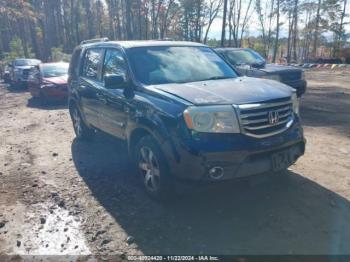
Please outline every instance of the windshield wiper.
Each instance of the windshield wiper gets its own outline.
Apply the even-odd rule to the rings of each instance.
[[[212,80],[227,79],[234,78],[234,77],[220,76],[213,76],[215,77],[211,77],[207,79],[206,79],[202,81]]]

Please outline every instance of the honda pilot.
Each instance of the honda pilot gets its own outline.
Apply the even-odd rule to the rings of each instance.
[[[129,155],[146,190],[151,197],[160,198],[171,194],[175,181],[202,181],[215,182],[268,172],[272,173],[284,170],[294,163],[304,153],[305,142],[300,121],[298,100],[294,89],[284,84],[271,80],[246,77],[239,77],[235,70],[210,48],[200,43],[168,41],[122,41],[93,40],[84,42],[74,50],[69,70],[69,109],[77,139],[88,140],[94,136],[96,129],[126,141]]]

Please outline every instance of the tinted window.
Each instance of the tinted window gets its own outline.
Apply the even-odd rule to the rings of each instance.
[[[188,82],[201,81],[215,79],[232,78],[237,77],[237,74],[214,52],[209,48],[205,47],[190,47],[162,46],[160,47],[151,47],[133,48],[128,50],[131,64],[136,77],[139,81],[145,84],[183,83]]]
[[[106,51],[104,63],[103,78],[107,75],[116,75],[123,76],[125,80],[126,78],[127,72],[127,68],[125,60],[121,51],[119,50],[113,49],[109,49]]]
[[[58,63],[56,64],[43,64],[41,68],[43,77],[47,78],[51,77],[55,77],[67,75],[68,71],[68,64],[66,63]]]
[[[244,49],[240,50],[231,50],[226,52],[227,57],[229,62],[232,64],[236,65],[247,64],[257,64],[264,63],[265,61],[258,53],[252,50],[247,49]]]
[[[84,64],[83,71],[83,76],[85,76],[94,79],[99,79],[99,70],[102,59],[103,50],[101,49],[90,49],[86,51]]]

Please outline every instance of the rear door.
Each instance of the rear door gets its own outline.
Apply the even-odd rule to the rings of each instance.
[[[99,95],[101,91],[102,86],[101,73],[104,49],[100,48],[92,48],[87,50],[84,55],[84,59],[83,66],[79,80],[78,86],[78,90],[81,101],[81,107],[86,120],[88,124],[93,126],[100,129],[99,119],[99,115],[101,111],[101,103],[99,99]]]
[[[124,139],[125,137],[125,133],[124,131],[126,127],[127,113],[128,108],[127,105],[127,100],[124,94],[124,89],[109,89],[103,88],[102,90],[100,99],[103,104],[103,109],[100,116],[100,120],[102,125],[101,128],[105,131],[119,138]],[[122,50],[115,48],[106,49],[104,60],[104,65],[102,71],[102,79],[108,75],[115,75],[122,76],[126,80],[128,79],[127,70],[127,64],[124,56]]]

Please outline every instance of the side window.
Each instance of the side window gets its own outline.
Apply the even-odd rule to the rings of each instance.
[[[90,49],[86,51],[85,55],[83,71],[83,76],[98,80],[99,78],[99,70],[102,59],[103,54],[103,50],[101,49]]]
[[[126,62],[121,51],[120,50],[112,49],[107,49],[105,56],[103,74],[103,78],[107,75],[115,75],[122,76],[126,81],[127,75],[127,67]]]

